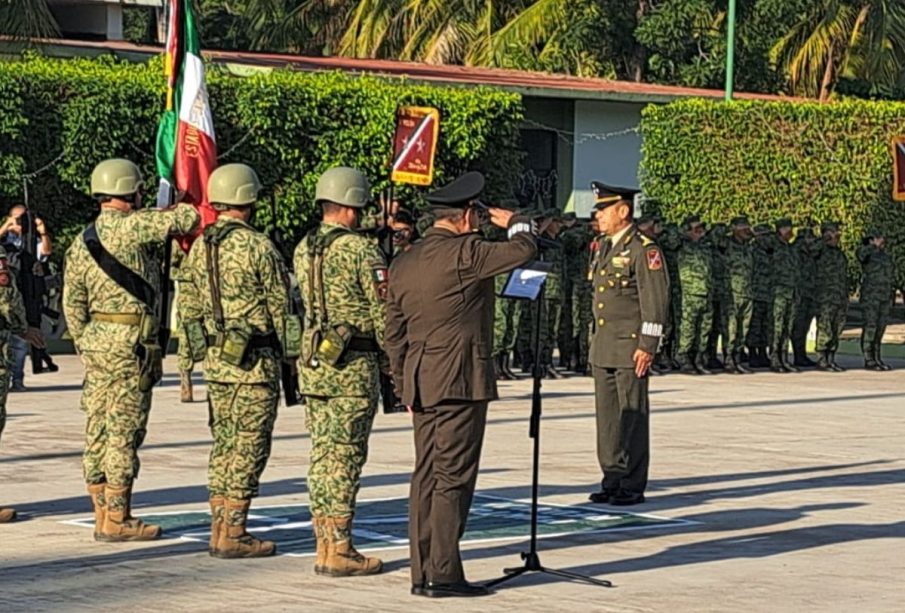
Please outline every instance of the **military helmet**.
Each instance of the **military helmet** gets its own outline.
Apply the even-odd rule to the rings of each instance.
[[[348,207],[361,209],[367,205],[371,196],[370,183],[363,173],[356,169],[345,167],[335,167],[329,169],[322,174],[318,180],[315,192],[315,200],[317,204],[329,202]]]
[[[220,166],[212,172],[208,179],[207,186],[207,197],[210,204],[240,207],[248,206],[256,202],[261,186],[259,179],[256,173],[250,166],[239,163],[234,163]]]
[[[104,196],[113,197],[125,197],[132,196],[140,190],[144,183],[139,168],[131,161],[119,157],[102,161],[93,170],[90,181],[91,195],[96,198]]]

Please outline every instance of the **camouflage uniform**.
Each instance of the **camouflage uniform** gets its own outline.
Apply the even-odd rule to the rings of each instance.
[[[232,500],[247,500],[257,497],[260,477],[269,459],[272,433],[278,407],[281,351],[278,331],[283,331],[289,307],[288,278],[282,258],[268,238],[241,220],[229,217],[221,217],[204,231],[205,238],[218,234],[225,235],[218,247],[220,303],[223,329],[218,330],[209,277],[206,240],[196,239],[185,262],[182,302],[185,322],[202,321],[208,345],[203,363],[204,377],[208,387],[210,426],[213,442],[209,462],[208,480],[210,494]],[[223,332],[234,328],[246,331],[252,340],[263,339],[259,346],[247,349],[243,363],[237,366],[228,363],[220,356]]]
[[[800,295],[791,335],[791,339],[796,366],[813,366],[813,362],[807,358],[807,335],[810,329],[811,323],[817,315],[816,285],[817,269],[814,245],[814,237],[811,230],[804,232],[800,231],[793,246],[797,254],[800,273]]]
[[[838,348],[840,337],[845,325],[848,305],[847,260],[841,249],[825,243],[821,247],[820,254],[817,260],[817,295],[818,307],[816,349],[819,354],[828,354],[830,364],[834,363],[833,356]]]
[[[65,260],[63,306],[68,328],[86,370],[81,405],[87,419],[84,471],[86,483],[129,487],[139,472],[138,450],[144,440],[151,401],[151,390],[138,387],[142,369],[135,353],[140,331],[138,324],[99,320],[109,315],[139,318],[148,315],[149,308],[111,279],[95,262],[82,239],[78,237],[68,249]],[[190,205],[179,205],[173,210],[163,212],[149,209],[133,212],[124,212],[102,208],[95,225],[100,241],[111,255],[151,285],[155,295],[159,295],[159,264],[150,254],[172,234],[189,234],[198,224],[198,214]],[[108,500],[113,506],[128,503]]]
[[[701,241],[686,240],[678,254],[678,263],[679,277],[682,290],[681,319],[678,346],[679,361],[686,367],[702,363],[712,319],[713,273],[713,252],[710,246]]]
[[[566,270],[571,298],[571,341],[568,345],[571,355],[574,369],[578,372],[587,372],[591,323],[593,319],[593,283],[589,280],[591,249],[591,243],[594,237],[588,224],[582,223],[567,231],[563,239],[566,258]]]
[[[560,248],[546,250],[547,261],[553,266],[545,284],[544,297],[544,306],[542,310],[541,333],[541,366],[549,372],[553,369],[553,354],[556,347],[561,321],[564,292],[565,264],[564,254],[560,244]]]
[[[862,281],[859,301],[862,308],[864,321],[861,339],[861,348],[866,367],[886,370],[890,368],[881,360],[881,346],[895,294],[895,269],[893,261],[885,250],[873,244],[866,244],[861,246],[858,252],[858,259],[862,267]]]
[[[184,335],[181,323],[185,319],[184,306],[184,283],[188,280],[189,274],[185,265],[186,255],[182,249],[175,247],[172,251],[171,268],[171,278],[174,282],[176,289],[174,309],[176,313],[176,324],[174,332],[178,341],[177,352],[177,364],[178,370],[184,372],[193,370],[194,364],[189,347]]]
[[[326,320],[331,326],[346,324],[354,327],[360,335],[372,338],[382,349],[384,340],[386,264],[382,254],[370,241],[340,226],[323,223],[315,231],[319,240],[335,232],[342,233],[325,250],[322,257],[322,276],[318,275],[309,255],[310,234],[295,248],[294,263],[306,315],[302,355],[299,364],[302,394],[307,397],[306,418],[312,441],[308,483],[312,515],[319,518],[352,518],[356,496],[360,486],[360,474],[367,457],[369,436],[377,408],[379,387],[378,353],[349,350],[337,367],[320,361],[316,368],[306,360],[309,340],[321,327],[319,302],[323,296]]]
[[[0,436],[2,436],[6,419],[6,403],[10,380],[10,348],[9,343],[11,335],[24,333],[28,329],[23,301],[7,263],[5,250],[0,246]]]
[[[712,250],[713,255],[712,260],[713,289],[712,302],[712,321],[707,340],[707,355],[710,362],[708,367],[719,367],[718,358],[719,346],[725,356],[729,347],[729,313],[732,301],[732,293],[730,283],[726,250],[727,245],[726,228],[725,224],[715,224],[712,228],[707,240]]]
[[[729,320],[728,324],[730,356],[736,360],[744,347],[747,334],[750,328],[753,309],[753,281],[755,266],[754,248],[750,241],[741,242],[735,238],[728,240],[726,257],[731,293],[731,302],[729,308]]]
[[[798,256],[793,246],[789,243],[776,239],[772,261],[773,283],[773,301],[772,305],[773,329],[771,364],[774,368],[778,365],[786,367],[786,354],[791,335],[792,323],[794,319],[798,296],[799,277],[798,272]]]
[[[678,346],[678,336],[681,325],[682,301],[682,288],[679,273],[679,254],[683,242],[682,237],[676,225],[667,223],[663,232],[657,239],[661,247],[669,276],[670,299],[669,304],[669,315],[664,330],[664,345],[661,353],[667,358],[669,367],[674,367]]]
[[[770,362],[766,358],[766,348],[771,345],[773,330],[772,306],[773,294],[772,254],[776,239],[766,226],[759,226],[755,229],[758,235],[753,244],[754,272],[752,279],[752,292],[753,302],[751,324],[745,341],[751,352],[751,366],[768,366]]]

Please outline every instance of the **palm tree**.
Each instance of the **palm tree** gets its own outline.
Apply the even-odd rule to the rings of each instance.
[[[840,78],[845,77],[866,80],[880,86],[894,86],[901,82],[905,61],[905,4],[900,0],[815,0],[804,12],[800,20],[771,49],[771,60],[787,74],[793,93],[816,97],[823,101],[829,98]]]
[[[0,3],[0,34],[20,39],[31,38],[52,37],[58,35],[58,27],[50,11],[46,0],[5,0]]]

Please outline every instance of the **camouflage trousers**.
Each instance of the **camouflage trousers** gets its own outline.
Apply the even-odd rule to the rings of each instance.
[[[798,304],[791,334],[791,339],[793,350],[796,356],[805,356],[807,343],[807,335],[810,329],[812,320],[817,316],[817,304],[813,297],[802,295]]]
[[[564,297],[560,302],[560,312],[559,323],[556,330],[556,344],[559,350],[560,364],[565,366],[573,363],[576,350],[574,320],[574,312],[576,308],[572,286],[573,285],[570,281],[565,287]]]
[[[682,309],[681,322],[678,334],[678,353],[682,358],[693,357],[705,351],[708,336],[711,327],[712,311],[712,301],[708,296],[682,295]]]
[[[177,316],[177,323],[175,326],[174,333],[178,342],[177,347],[177,366],[180,371],[187,371],[192,372],[194,364],[184,332],[184,327],[182,323],[184,315],[182,305],[181,293],[177,290],[175,304],[175,308]],[[183,282],[177,282],[177,287]]]
[[[749,330],[746,339],[746,343],[749,348],[756,349],[764,349],[771,345],[772,334],[773,330],[772,321],[772,302],[761,300],[754,300],[752,308],[752,315]]]
[[[537,303],[525,301],[521,301],[518,305],[517,309],[518,317],[518,324],[515,328],[516,332],[516,338],[515,349],[518,360],[517,361],[523,364],[526,362],[533,368],[534,360],[533,352],[534,346],[534,325]],[[541,325],[541,329],[543,332],[545,322],[542,318]]]
[[[751,324],[753,309],[753,304],[751,298],[742,297],[733,299],[729,306],[728,321],[728,331],[729,345],[728,350],[731,355],[737,355],[742,351],[746,343],[746,336],[750,328]]]
[[[771,348],[773,359],[778,359],[778,356],[783,355],[787,352],[796,311],[797,296],[794,288],[784,287],[775,287],[774,291],[772,308],[773,326],[773,334]]]
[[[360,487],[360,475],[368,455],[368,442],[377,407],[377,394],[370,397],[328,397],[306,396],[306,420],[311,438],[310,463],[307,482],[312,516],[340,518],[351,517],[354,513],[356,497]]]
[[[9,342],[9,332],[0,332],[0,436],[2,436],[6,420],[6,405],[10,381],[11,360]]]
[[[556,296],[555,298],[545,299],[542,311],[541,334],[541,347],[542,365],[553,365],[553,353],[557,345],[558,331],[560,326],[562,311],[562,299]]]
[[[671,359],[675,358],[678,346],[678,332],[680,328],[681,320],[682,296],[677,284],[670,287],[670,299],[668,309],[668,315],[663,334],[664,341],[662,345],[661,353]]]
[[[707,356],[716,357],[720,348],[724,355],[729,349],[729,314],[731,307],[731,298],[724,299],[713,300],[711,325],[707,341]]]
[[[138,451],[144,440],[151,403],[151,393],[139,391],[139,364],[136,358],[124,357],[115,353],[83,352],[81,357],[85,370],[81,407],[86,415],[86,445],[83,461],[84,476],[87,483],[93,484],[106,482],[115,486],[129,486],[138,475],[140,467]]]
[[[874,360],[879,359],[881,352],[881,344],[887,326],[891,308],[891,303],[890,299],[874,300],[862,298],[860,302],[864,321],[861,339],[861,349],[865,360]],[[2,425],[0,425],[0,431],[2,431]]]
[[[273,382],[248,384],[236,383],[207,382],[210,417],[209,424],[213,440],[209,461],[208,479],[210,495],[219,495],[234,500],[244,500],[257,497],[260,478],[270,456],[273,429],[277,414],[279,395],[279,383]]]
[[[572,298],[572,311],[573,355],[578,366],[587,365],[589,354],[590,328],[593,317],[593,289],[591,284],[574,283]]]
[[[497,297],[495,303],[494,327],[493,348],[492,352],[494,356],[501,355],[511,351],[514,344],[517,320],[516,322],[517,303],[515,300]]]
[[[835,302],[829,301],[819,305],[817,323],[816,349],[818,353],[828,352],[832,353],[838,351],[839,341],[845,325],[848,306],[847,302]]]

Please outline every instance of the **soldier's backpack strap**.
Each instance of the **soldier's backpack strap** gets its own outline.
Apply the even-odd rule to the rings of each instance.
[[[141,302],[153,313],[154,307],[154,291],[151,285],[137,273],[118,260],[104,247],[99,238],[95,224],[91,224],[82,232],[82,239],[89,253],[100,268],[110,279],[128,293]]]
[[[226,324],[223,312],[220,287],[219,248],[223,241],[234,231],[240,227],[238,224],[224,224],[218,226],[214,224],[205,228],[203,235],[207,273],[211,295],[213,316],[217,330],[222,333]]]
[[[307,249],[309,261],[308,272],[308,304],[317,307],[308,310],[306,314],[309,318],[309,327],[319,326],[323,331],[328,325],[328,318],[324,288],[323,267],[324,255],[326,251],[337,239],[348,234],[354,234],[351,229],[340,227],[333,228],[322,236],[318,234],[318,227],[314,227],[307,235]]]

